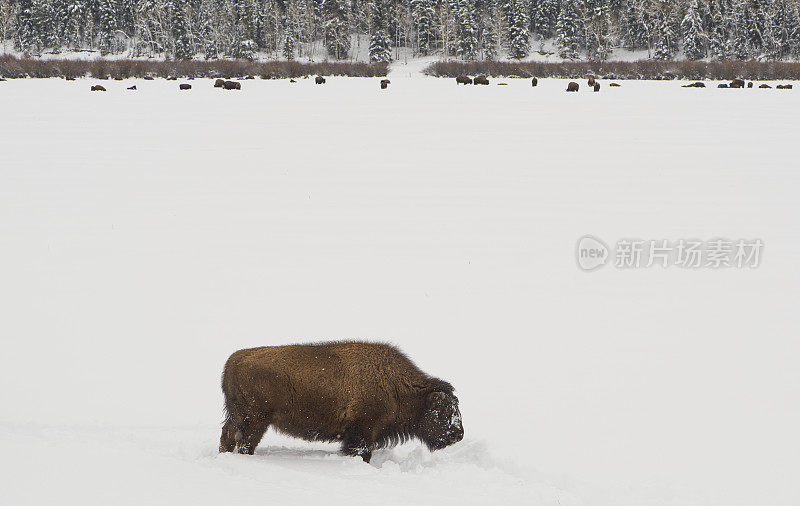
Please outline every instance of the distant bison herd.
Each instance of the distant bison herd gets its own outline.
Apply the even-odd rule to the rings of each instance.
[[[311,344],[261,347],[236,351],[228,359],[224,367],[221,383],[226,416],[220,439],[219,451],[252,455],[269,426],[281,433],[309,441],[340,442],[342,454],[361,458],[368,463],[374,450],[392,446],[410,439],[418,439],[432,451],[444,448],[462,440],[464,433],[458,399],[451,384],[422,372],[406,355],[393,346],[379,343],[348,341]]]
[[[717,84],[717,88],[728,89],[737,89],[748,88],[770,89],[774,87],[765,83],[755,86],[754,82],[736,78],[729,82]],[[247,76],[235,81],[220,78],[215,80],[213,87],[228,90],[242,90],[241,80],[255,79],[251,76]],[[466,75],[461,75],[456,78],[456,84],[473,85],[490,85],[489,78],[485,75],[479,75],[473,78]],[[594,76],[589,76],[586,82],[590,90],[596,92],[600,91],[601,85],[598,78]],[[571,81],[567,85],[566,92],[578,92],[580,88],[579,82]],[[705,88],[706,84],[700,80],[692,83],[682,85],[683,88]],[[390,84],[390,79],[381,79],[379,83],[382,90],[387,90]],[[793,89],[793,84],[777,84],[774,89]],[[315,84],[326,84],[326,78],[318,75],[314,79]],[[91,86],[91,91],[107,91],[105,87],[99,84]],[[192,90],[192,84],[183,83],[179,85],[179,90]],[[538,87],[539,79],[534,76],[531,80],[531,87]],[[622,86],[614,81],[607,85],[615,88]],[[136,84],[127,88],[129,90],[137,90]],[[143,80],[153,80],[152,76],[147,76]],[[509,83],[500,82],[496,85],[504,86]],[[290,79],[289,83],[297,83],[296,79]],[[73,77],[66,80],[75,81]],[[177,80],[171,77],[167,80]]]

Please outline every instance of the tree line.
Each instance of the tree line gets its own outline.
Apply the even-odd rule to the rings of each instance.
[[[363,41],[371,62],[389,62],[398,55],[397,48],[405,48],[412,56],[438,55],[467,61],[527,58],[532,51],[571,60],[581,59],[608,60],[615,48],[644,51],[652,59],[669,60],[682,56],[689,60],[778,60],[800,57],[800,0],[0,0],[0,34],[5,48],[9,44],[26,55],[65,51],[93,51],[130,56],[165,56],[172,59],[213,58],[254,59],[260,53],[276,59],[290,60],[322,55],[334,60],[354,59]],[[552,39],[556,49],[548,51],[541,41]]]

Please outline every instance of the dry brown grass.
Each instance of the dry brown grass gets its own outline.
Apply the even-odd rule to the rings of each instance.
[[[800,80],[800,62],[723,61],[713,62],[644,60],[633,62],[611,61],[598,61],[551,63],[545,62],[516,62],[484,61],[468,62],[444,61],[433,63],[424,70],[426,74],[439,77],[456,77],[460,75],[487,75],[493,77],[526,77],[581,78],[592,75],[608,79],[680,79],[697,80],[701,79],[730,80],[738,77],[751,80]]]
[[[387,75],[388,65],[347,62],[332,62],[304,63],[292,61],[255,62],[240,60],[157,61],[153,60],[107,60],[103,59],[83,60],[20,58],[10,55],[2,55],[0,59],[0,76],[8,78],[18,78],[31,77],[35,78],[62,77],[66,78],[91,77],[100,79],[158,77],[211,77],[209,78],[256,76],[266,79],[293,78],[316,75],[360,77],[378,77]]]

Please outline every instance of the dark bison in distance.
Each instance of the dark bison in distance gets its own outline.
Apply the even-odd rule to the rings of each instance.
[[[463,75],[461,76],[456,77],[457,84],[465,84],[463,85],[473,84],[473,83],[472,79],[467,76]]]
[[[316,84],[324,84],[326,83],[326,79],[324,77],[320,76],[316,76],[315,81]]]
[[[574,82],[569,82],[568,84],[567,91],[570,92],[576,92],[579,90],[579,86],[578,83]]]
[[[463,428],[457,398],[450,383],[427,375],[397,348],[387,344],[352,341],[253,348],[234,352],[226,362],[222,378],[226,415],[220,441],[220,451],[252,454],[269,426],[285,434],[311,441],[340,441],[344,455],[359,456],[366,462],[370,461],[373,450],[393,446],[412,438],[418,438],[432,451],[454,444],[463,438]]]

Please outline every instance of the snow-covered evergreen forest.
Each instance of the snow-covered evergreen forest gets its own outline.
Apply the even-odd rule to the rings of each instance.
[[[616,47],[638,52],[655,59],[774,60],[800,57],[800,1],[796,0],[0,0],[0,34],[4,49],[35,55],[47,52],[94,50],[106,55],[121,54],[130,57],[164,56],[177,59],[200,58],[255,58],[259,55],[277,59],[311,58],[316,55],[339,60],[356,59],[358,44],[368,45],[370,61],[392,61],[398,48],[407,48],[404,54],[473,60],[529,57],[533,52],[562,59],[608,59]],[[545,48],[543,41],[554,41]]]

